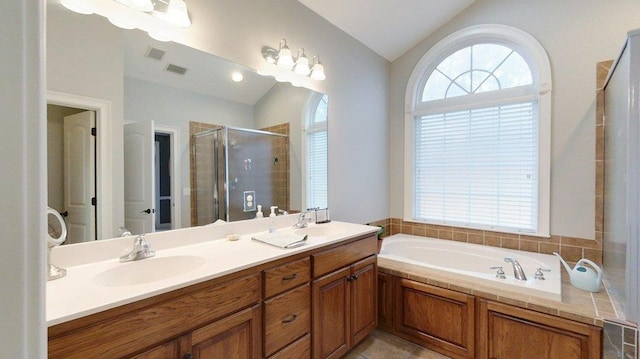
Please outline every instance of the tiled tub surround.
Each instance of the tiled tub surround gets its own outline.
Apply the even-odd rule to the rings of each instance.
[[[558,252],[569,262],[576,262],[583,257],[598,263],[602,263],[602,250],[601,237],[596,237],[596,240],[554,235],[549,238],[545,238],[506,233],[447,226],[433,225],[406,221],[396,218],[390,218],[379,221],[372,222],[368,224],[383,226],[385,230],[384,236],[402,233],[412,235],[484,245],[547,254]]]

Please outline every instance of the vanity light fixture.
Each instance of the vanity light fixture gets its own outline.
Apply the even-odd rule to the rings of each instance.
[[[165,21],[175,26],[181,27],[185,28],[191,26],[191,21],[188,14],[187,6],[184,0],[169,0],[167,8],[165,12],[153,10],[152,15]]]
[[[270,64],[274,64],[284,69],[291,70],[295,73],[300,75],[307,76],[312,79],[317,81],[321,81],[326,79],[323,66],[316,55],[313,59],[313,67],[310,63],[309,60],[305,54],[303,48],[299,48],[295,60],[293,57],[290,49],[287,45],[286,40],[282,39],[279,43],[279,50],[266,46],[262,48],[262,55],[266,62]],[[277,77],[275,79],[279,81]]]
[[[184,28],[189,27],[191,23],[186,4],[184,0],[66,0],[59,0],[61,5],[70,10],[82,14],[97,14],[105,17],[114,25],[123,29],[133,29],[138,28],[146,32],[153,38],[159,41],[170,41],[176,38]]]
[[[154,6],[151,0],[115,0],[115,1],[125,5],[139,11],[148,12],[152,11],[154,10]]]

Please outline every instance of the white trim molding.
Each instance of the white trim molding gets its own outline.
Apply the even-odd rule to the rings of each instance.
[[[113,214],[112,210],[113,206],[113,193],[112,174],[113,170],[111,145],[112,143],[111,122],[112,114],[112,106],[110,101],[78,95],[55,91],[48,90],[46,99],[49,104],[78,108],[96,111],[97,129],[96,144],[97,150],[96,175],[96,191],[98,199],[97,214],[98,219],[97,226],[98,239],[105,239],[112,238],[114,231]]]

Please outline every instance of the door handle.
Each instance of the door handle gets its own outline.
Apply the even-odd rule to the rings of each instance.
[[[155,213],[155,209],[151,209],[147,208],[149,209],[143,210],[139,213],[144,213],[148,214]]]

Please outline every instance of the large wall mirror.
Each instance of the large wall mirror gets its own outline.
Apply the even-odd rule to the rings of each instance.
[[[272,204],[290,212],[327,206],[327,95],[259,75],[253,70],[177,43],[156,41],[142,31],[118,29],[101,16],[76,14],[65,9],[56,2],[47,1],[47,53],[48,89],[57,93],[56,100],[48,103],[48,205],[63,214],[69,230],[68,243],[77,243],[121,235],[127,229],[132,234],[207,224],[217,219],[234,220],[253,218],[259,204],[265,213]],[[110,117],[104,118],[89,105],[84,107],[81,100],[65,102],[65,94],[107,102],[112,106]],[[114,168],[123,168],[122,173],[109,173],[103,155],[107,151]],[[100,180],[107,178],[114,186],[112,193],[101,193]],[[101,142],[100,128],[110,128],[110,143]],[[123,219],[104,206],[124,208]],[[274,183],[275,189],[264,184],[269,181]],[[232,207],[240,208],[232,215]]]

